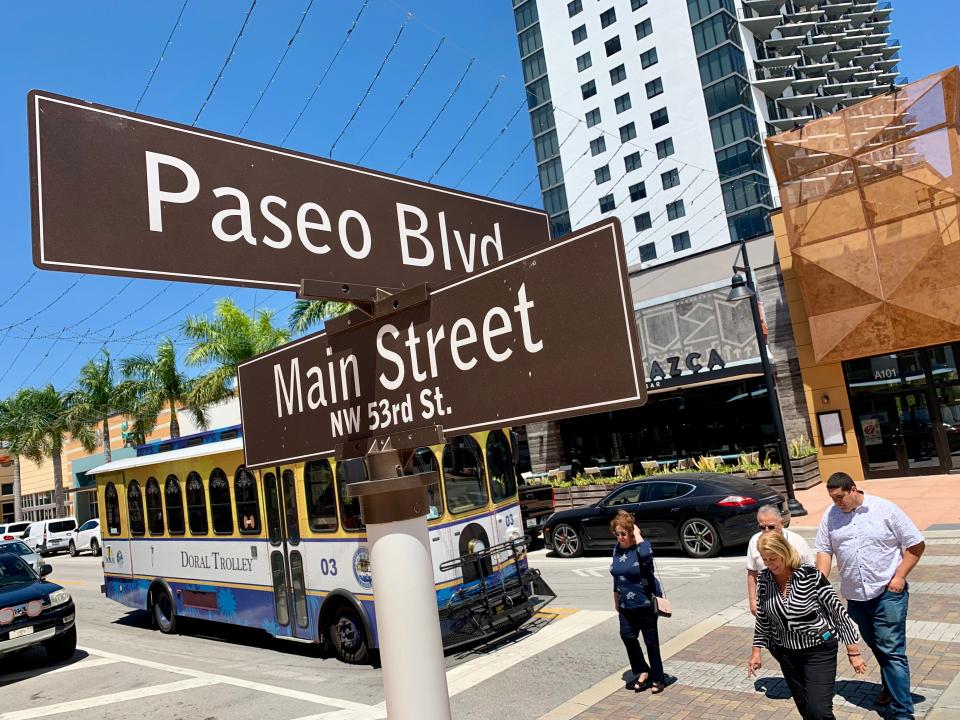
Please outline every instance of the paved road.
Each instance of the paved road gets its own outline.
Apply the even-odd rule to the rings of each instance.
[[[76,602],[80,648],[71,665],[49,668],[40,649],[5,658],[0,665],[0,720],[52,717],[59,719],[183,718],[204,719],[268,716],[273,720],[384,718],[380,670],[346,665],[325,656],[314,646],[277,640],[258,632],[204,622],[183,623],[181,635],[167,636],[151,629],[145,613],[131,611],[99,595],[102,578],[99,558],[61,556],[49,559],[54,568],[52,579],[68,588]],[[532,563],[558,593],[557,600],[521,634],[490,646],[448,656],[448,677],[454,717],[481,720],[504,715],[514,718],[536,718],[625,665],[625,657],[618,635],[605,554],[571,560],[547,557],[542,550],[531,554]],[[660,573],[677,613],[661,624],[663,640],[743,598],[743,551],[707,561],[692,561],[675,554],[659,558]]]

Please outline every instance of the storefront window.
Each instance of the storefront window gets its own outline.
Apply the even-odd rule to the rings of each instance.
[[[958,372],[956,360],[955,346],[951,345],[943,346],[932,348],[928,351],[931,367],[932,374],[935,382],[951,382],[960,379]]]

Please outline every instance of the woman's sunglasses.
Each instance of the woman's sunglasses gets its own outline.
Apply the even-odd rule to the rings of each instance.
[[[631,534],[625,531],[618,531],[614,534],[618,537],[625,537]]]

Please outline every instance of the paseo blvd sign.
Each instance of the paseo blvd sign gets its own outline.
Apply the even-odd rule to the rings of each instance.
[[[238,376],[247,466],[262,467],[332,454],[343,441],[393,433],[430,425],[441,425],[446,435],[636,406],[645,402],[646,393],[619,221],[604,221],[472,276],[431,289],[430,301],[334,334],[315,334],[239,365]]]
[[[447,189],[70,98],[33,90],[28,96],[33,223],[34,265],[46,269],[294,290],[306,279],[398,289],[457,279],[548,241],[550,227],[545,212]]]

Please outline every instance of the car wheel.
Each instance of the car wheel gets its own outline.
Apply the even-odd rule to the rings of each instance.
[[[716,556],[721,548],[721,542],[719,534],[711,522],[700,518],[694,518],[686,521],[680,526],[679,537],[681,546],[686,555],[693,558],[710,558]]]
[[[101,556],[101,549],[99,543],[94,537],[90,542],[90,548],[92,555],[97,556]]]
[[[77,642],[76,627],[72,626],[66,631],[43,643],[46,652],[50,660],[56,662],[61,662],[70,659],[75,653]]]
[[[79,554],[76,547],[75,543],[71,539],[69,546],[69,553],[71,557],[75,557]]]
[[[153,618],[160,631],[165,634],[170,634],[174,632],[176,628],[176,621],[175,606],[172,598],[169,592],[165,588],[158,586],[154,591],[152,604],[153,614]]]
[[[560,523],[555,528],[553,532],[553,546],[555,550],[561,557],[570,558],[576,558],[582,556],[584,550],[581,537],[577,530],[565,523]]]
[[[332,621],[327,630],[329,641],[341,661],[351,664],[366,664],[370,658],[370,653],[363,623],[356,610],[348,606],[342,606],[335,611],[332,616]]]

